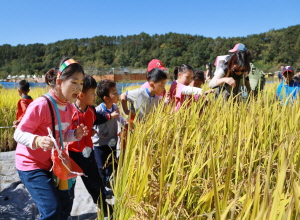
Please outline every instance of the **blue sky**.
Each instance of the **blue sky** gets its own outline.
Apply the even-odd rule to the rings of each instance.
[[[224,37],[233,37],[244,36],[266,32],[272,29],[279,29],[300,24],[300,0],[230,0],[226,1],[216,0],[188,0],[184,1],[178,0],[105,0],[29,0],[2,0],[0,18],[0,45],[7,44],[13,45],[39,43],[52,43],[60,40],[76,38],[90,38],[94,36],[103,35],[109,36],[138,34],[144,32],[151,35],[171,32],[204,36],[215,38],[219,36]]]

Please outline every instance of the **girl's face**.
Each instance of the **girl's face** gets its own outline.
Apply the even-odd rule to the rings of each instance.
[[[184,72],[179,72],[178,75],[178,81],[183,84],[187,86],[192,82],[192,79],[194,74],[192,70],[187,70]]]
[[[82,72],[76,72],[70,77],[66,80],[62,81],[60,81],[57,83],[60,87],[61,91],[61,95],[68,101],[71,103],[75,102],[79,93],[81,92],[83,85],[83,78],[84,76]]]
[[[206,69],[209,69],[209,67],[210,66],[206,65]]]

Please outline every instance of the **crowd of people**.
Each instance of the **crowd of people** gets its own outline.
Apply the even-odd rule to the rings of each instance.
[[[211,63],[206,63],[206,72],[199,70],[194,70],[192,66],[185,64],[180,65],[174,69],[174,79],[168,92],[165,88],[167,80],[166,68],[160,60],[154,59],[149,62],[147,72],[147,81],[140,88],[124,92],[119,96],[116,83],[110,80],[103,80],[97,84],[93,77],[85,74],[82,66],[75,60],[68,57],[61,59],[55,68],[49,70],[46,74],[45,79],[50,88],[47,94],[34,100],[29,95],[29,83],[24,80],[19,83],[18,91],[21,98],[18,104],[17,118],[13,125],[17,127],[13,137],[18,143],[16,151],[16,165],[20,178],[38,207],[41,219],[68,219],[71,213],[74,196],[74,189],[76,182],[76,177],[65,180],[52,170],[56,146],[66,153],[65,158],[76,163],[85,175],[81,175],[84,184],[96,205],[101,203],[105,218],[108,219],[108,213],[113,213],[114,197],[112,186],[114,173],[117,167],[116,163],[121,142],[120,136],[124,135],[130,127],[127,120],[121,116],[119,108],[117,104],[120,99],[123,112],[131,119],[141,120],[163,101],[165,105],[172,105],[172,111],[178,111],[185,103],[192,99],[196,101],[212,93],[223,96],[226,100],[231,96],[238,96],[241,92],[240,87],[244,85],[250,93],[251,91],[249,76],[253,68],[251,67],[250,54],[244,44],[239,43],[231,50],[229,55],[219,56],[215,62],[216,70],[213,74]],[[293,66],[284,66],[282,70],[283,81],[279,85],[277,91],[277,97],[280,101],[286,97],[297,98],[299,91],[300,85],[294,77]],[[209,83],[210,90],[204,91],[201,87],[205,82]],[[94,108],[96,97],[101,99],[101,104]],[[49,127],[52,132],[54,140],[49,132]]]

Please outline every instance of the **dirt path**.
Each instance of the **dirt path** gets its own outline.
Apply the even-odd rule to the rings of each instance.
[[[0,153],[0,220],[15,219],[21,220],[30,219],[32,220],[39,219],[38,212],[35,204],[27,191],[24,187],[20,180],[15,167],[15,161],[14,157],[15,151],[7,152]],[[97,218],[96,207],[93,203],[92,199],[85,188],[81,179],[82,178],[77,178],[77,181],[75,189],[75,197],[72,211],[71,215],[73,220],[86,220],[93,219],[93,220]]]

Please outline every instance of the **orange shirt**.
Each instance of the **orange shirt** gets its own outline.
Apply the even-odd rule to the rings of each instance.
[[[24,95],[26,96],[24,96],[18,101],[17,106],[16,120],[20,122],[23,117],[25,113],[27,108],[29,105],[33,100],[30,96]]]

